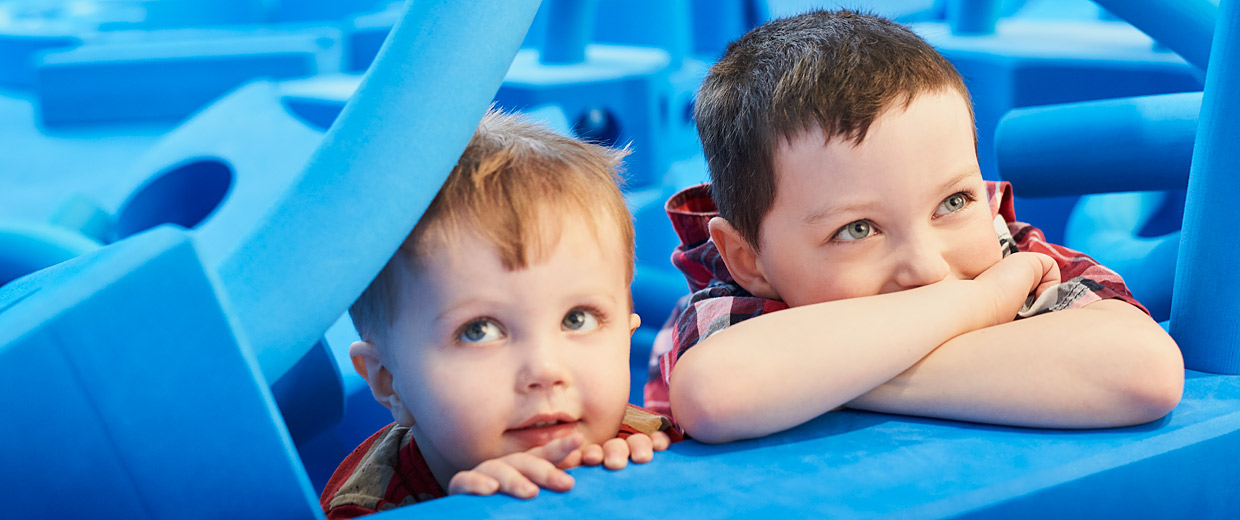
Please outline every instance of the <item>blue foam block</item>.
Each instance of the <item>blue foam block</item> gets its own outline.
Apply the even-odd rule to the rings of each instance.
[[[52,49],[65,49],[75,47],[82,44],[82,38],[68,30],[24,30],[0,26],[0,85],[25,88],[34,85],[36,57],[39,53]]]
[[[1149,518],[1182,517],[1225,518],[1240,507],[1235,470],[1225,462],[1240,455],[1240,378],[1189,373],[1183,402],[1170,416],[1150,424],[1125,428],[1081,431],[1010,428],[850,411],[832,412],[794,429],[755,440],[712,446],[689,441],[675,445],[646,465],[631,465],[618,473],[589,467],[569,471],[577,479],[573,491],[562,494],[543,491],[533,502],[503,497],[450,497],[383,513],[383,518],[423,518],[427,516],[607,516],[618,511],[660,511],[686,517],[955,518]]]
[[[37,67],[37,90],[42,121],[45,125],[142,120],[175,120],[187,116],[233,88],[256,78],[289,78],[309,76],[320,72],[324,61],[339,63],[339,31],[330,27],[290,32],[254,30],[249,34],[204,36],[189,32],[184,40],[164,36],[152,42],[124,43],[101,43],[44,55]]]
[[[634,187],[646,187],[656,183],[670,161],[666,136],[671,122],[671,99],[673,91],[669,78],[671,64],[669,55],[660,49],[636,47],[589,45],[585,50],[585,62],[569,65],[551,65],[540,63],[539,50],[525,49],[518,53],[495,99],[501,106],[518,110],[545,104],[561,105],[578,135],[609,145],[623,146],[631,141],[633,153],[626,160],[628,184]]]
[[[314,518],[318,505],[252,355],[233,331],[234,318],[217,299],[217,291],[183,230],[159,228],[0,288],[0,444],[0,464],[11,470],[0,473],[0,484],[12,498],[5,510],[16,518],[51,517],[183,518],[262,517]],[[89,485],[74,486],[74,499],[65,500],[64,487],[53,484],[89,475]]]

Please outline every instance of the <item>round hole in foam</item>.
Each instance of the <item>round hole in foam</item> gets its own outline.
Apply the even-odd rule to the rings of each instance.
[[[234,173],[231,167],[221,160],[213,158],[195,158],[178,164],[153,176],[133,193],[122,206],[118,213],[116,230],[117,238],[123,238],[163,224],[174,224],[190,229],[195,228],[217,209],[228,193],[234,181]]]

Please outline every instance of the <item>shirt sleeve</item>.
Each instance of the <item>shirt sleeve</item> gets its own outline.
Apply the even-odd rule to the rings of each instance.
[[[734,283],[715,281],[707,287],[696,292],[685,302],[679,305],[656,339],[652,352],[658,356],[657,366],[653,361],[645,391],[645,408],[676,420],[668,402],[668,390],[671,373],[679,357],[685,352],[710,336],[732,325],[757,316],[788,308],[784,302],[752,296]]]
[[[1020,222],[1009,222],[1008,227],[1016,249],[1020,251],[1044,253],[1054,259],[1058,265],[1062,282],[1046,290],[1036,299],[1031,295],[1017,316],[1023,318],[1066,309],[1082,307],[1101,300],[1118,299],[1133,305],[1149,315],[1148,310],[1135,299],[1120,275],[1085,254],[1066,247],[1047,242],[1041,230],[1031,225]]]

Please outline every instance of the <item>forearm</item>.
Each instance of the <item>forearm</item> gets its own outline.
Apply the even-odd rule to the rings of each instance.
[[[793,427],[849,401],[900,374],[945,341],[960,334],[988,325],[990,312],[978,310],[994,304],[986,292],[971,281],[950,281],[901,292],[804,306],[761,316],[722,330],[685,353],[677,362],[671,378],[669,395],[673,411],[684,430],[699,441],[717,442],[756,437]]]
[[[1112,427],[1143,423],[1162,417],[1178,402],[1183,386],[1183,366],[1178,347],[1158,325],[1134,307],[1117,300],[1108,300],[1080,309],[1060,311],[973,331],[952,339],[890,381],[848,403],[850,407],[877,411],[1009,425],[1066,428]]]

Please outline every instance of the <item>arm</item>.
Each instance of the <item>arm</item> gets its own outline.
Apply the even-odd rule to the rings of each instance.
[[[671,375],[669,397],[679,422],[688,434],[703,442],[721,442],[756,437],[788,429],[842,405],[900,375],[940,345],[961,334],[1011,320],[1029,292],[1058,282],[1058,272],[1053,261],[1044,255],[1025,253],[1008,256],[974,280],[950,280],[901,292],[802,306],[750,319],[716,333],[683,354]]]
[[[1114,427],[1148,422],[1166,415],[1179,401],[1183,386],[1183,362],[1177,345],[1156,322],[1135,307],[1119,300],[1103,300],[1081,308],[1054,312],[973,331],[950,340],[892,380],[848,403],[850,407],[878,411],[1010,425],[1065,428]]]

